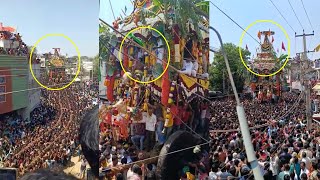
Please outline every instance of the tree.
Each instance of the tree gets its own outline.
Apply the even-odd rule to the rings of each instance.
[[[99,76],[100,74],[99,73],[100,63],[99,59],[99,55],[96,55],[93,59],[93,66],[94,76]]]
[[[182,36],[184,38],[188,35],[187,31],[188,33],[189,26],[187,26],[187,23],[190,22],[194,25],[194,28],[199,38],[201,38],[200,28],[198,23],[204,18],[201,14],[209,15],[209,1],[205,0],[153,0],[154,7],[150,10],[157,13],[160,8],[165,15],[165,25],[170,20],[168,19],[172,19],[175,24],[178,24],[181,30]],[[195,6],[199,9],[196,9],[192,6],[189,4],[195,4]],[[174,10],[174,14],[171,13],[170,10]],[[156,16],[155,13],[154,16]],[[201,12],[198,11],[200,10]]]
[[[242,63],[239,55],[239,51],[238,46],[235,45],[231,43],[225,43],[224,46],[227,57],[228,58],[231,71],[232,72],[236,87],[238,92],[242,92],[247,76],[248,78],[249,73]],[[231,84],[230,83],[224,59],[222,54],[218,52],[219,53],[215,53],[213,63],[209,71],[210,77],[210,87],[211,89],[223,91],[223,81],[225,81],[227,87],[227,83]],[[246,63],[247,63],[251,53],[245,49],[241,48],[243,58]]]
[[[110,44],[111,35],[110,28],[107,26],[103,24],[100,24],[99,27],[99,61],[107,61],[109,60],[110,52],[111,48],[109,42]]]

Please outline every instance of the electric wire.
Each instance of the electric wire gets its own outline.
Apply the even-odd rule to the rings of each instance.
[[[247,33],[245,34],[247,34],[254,40],[259,44],[261,45],[261,43],[249,33],[241,26],[227,14],[215,4],[211,1],[208,1],[214,6],[222,13],[228,18],[241,29],[245,32]]]
[[[111,9],[114,19],[115,20],[116,19],[115,16],[112,5],[111,1],[109,0],[109,2]]]
[[[48,70],[56,69],[60,69],[65,68],[67,69],[72,68],[76,68],[78,67],[74,67],[70,66],[69,68],[67,67],[51,67],[35,68],[31,69],[34,70],[47,70],[50,69]],[[6,68],[8,69],[0,69],[0,72],[15,71],[27,71],[31,70],[29,68],[27,69],[11,68]],[[0,76],[2,76],[1,73]]]
[[[212,100],[209,99],[196,93],[191,93],[194,94],[199,97],[208,101],[212,103]],[[106,45],[105,47],[111,52],[111,51]],[[132,59],[136,59],[134,58],[129,55],[126,55],[132,58]],[[184,89],[186,88],[184,88],[180,85],[180,84],[176,84],[181,87]],[[118,51],[120,50],[114,47],[114,49],[118,50]],[[123,54],[125,53],[121,52],[119,53]],[[101,43],[105,45],[102,41]],[[116,56],[115,58],[119,60]],[[187,88],[186,90],[190,92]],[[110,44],[109,44],[109,45],[113,46]],[[212,105],[211,103],[210,105]]]
[[[189,129],[196,134],[202,139],[205,141],[207,141],[206,139],[201,136],[201,135],[196,132],[184,122],[181,118],[176,115],[173,115],[177,118]],[[213,101],[203,96],[196,93],[194,93],[187,89],[182,87],[181,85],[176,83],[175,85],[176,85],[186,90],[187,91],[188,91],[197,96],[210,102],[211,102]],[[107,47],[106,47],[110,53],[111,53],[111,50]],[[115,58],[118,60],[118,59],[116,56]],[[118,49],[114,47],[114,48],[118,50]],[[123,52],[119,52],[122,53],[123,55]],[[134,59],[133,57],[130,58]],[[164,107],[163,104],[162,106]],[[130,56],[129,54],[128,56]],[[163,76],[162,78],[164,78]]]
[[[291,0],[288,0],[288,2],[291,8],[294,13],[294,14],[300,25],[302,29],[304,29],[295,11],[294,10],[294,9],[290,1]]]
[[[143,47],[129,38],[127,39],[132,42],[138,46],[139,47],[143,49],[152,56],[153,56],[158,60],[162,61],[164,63],[168,64],[168,62],[166,62],[163,60],[159,58],[151,52],[144,47]],[[123,36],[124,37],[126,36],[114,28],[112,26],[101,19],[99,20],[102,22],[112,29],[117,33]],[[203,87],[201,84],[187,76],[187,78],[194,82],[195,83]],[[168,67],[169,67],[178,72],[179,74],[179,70],[177,69],[173,66],[169,64]],[[107,43],[112,46],[108,41]],[[189,53],[191,52],[188,49]],[[204,88],[207,89],[209,88]]]
[[[313,31],[314,29],[311,22],[305,7],[303,1],[304,0],[301,0],[301,2],[303,6],[305,13],[308,19],[310,25],[312,29]]]
[[[155,158],[156,157],[152,157],[151,159]],[[293,29],[290,25],[289,26]],[[143,161],[145,161],[144,159]],[[211,1],[211,3],[212,3],[212,2]],[[168,154],[169,154],[169,153],[168,152]],[[159,156],[158,155],[158,157],[159,157]]]
[[[245,30],[237,23],[229,16],[225,13],[223,11],[212,2],[210,1],[214,6],[216,6],[216,8],[217,8],[223,13],[230,19],[235,23],[243,30]],[[115,30],[115,29],[106,23],[104,24],[106,24],[110,27]],[[258,41],[249,34],[253,39],[254,39],[260,44]],[[104,22],[103,19],[102,22]],[[120,32],[119,33],[122,35]]]
[[[227,17],[234,23],[242,30],[247,34],[260,45],[262,46],[262,44],[247,31],[241,26],[233,19],[226,13],[215,4],[211,1],[208,1],[214,6]],[[272,45],[272,50],[276,52],[273,46]]]
[[[188,91],[193,94],[201,98],[210,102],[211,102],[211,100],[199,94],[191,92],[190,90],[186,89]],[[184,87],[179,84],[176,83],[176,85],[180,86],[181,88],[185,89]],[[131,55],[126,55],[132,59],[136,59],[135,58],[130,56]],[[170,79],[164,77],[163,75],[162,78],[166,78],[164,79],[168,80]],[[111,50],[107,47],[105,48],[109,49],[107,50],[111,52]],[[119,60],[118,57],[114,57],[118,60]],[[113,49],[115,49],[119,51],[119,49],[115,48]],[[121,52],[119,53],[123,54],[125,53]]]
[[[292,30],[294,32],[296,32],[293,28],[289,23],[286,18],[285,18],[281,12],[277,7],[272,0],[268,0],[271,2],[278,12],[286,22]]]
[[[26,91],[30,91],[38,89],[47,89],[43,87],[37,87],[35,88],[31,88],[20,90],[12,91],[10,92],[0,93],[0,97],[2,95],[13,94],[14,93],[18,93]],[[67,83],[63,83],[52,85],[46,86],[49,87],[55,87],[59,85],[66,85],[70,83],[71,82]]]
[[[146,161],[162,157],[166,157],[165,156],[181,152],[192,149],[196,147],[206,145],[212,143],[210,142],[206,142],[204,143],[203,143],[193,146],[188,147],[174,151],[161,155],[154,156],[152,157],[141,160],[140,160],[130,163],[123,165],[119,165],[112,168],[113,169],[118,169],[118,167],[130,167],[130,166],[138,163],[142,163]]]

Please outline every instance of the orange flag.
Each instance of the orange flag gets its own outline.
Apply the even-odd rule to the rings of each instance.
[[[261,32],[259,30],[258,34],[258,38],[261,39]]]

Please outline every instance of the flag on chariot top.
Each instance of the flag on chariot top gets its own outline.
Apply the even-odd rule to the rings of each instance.
[[[286,50],[286,49],[283,42],[282,43],[282,48],[285,52]]]
[[[320,50],[320,43],[314,50],[315,52],[319,52]]]
[[[269,28],[268,36],[271,36],[271,30]]]
[[[272,44],[274,41],[274,37],[272,35]]]
[[[259,31],[257,36],[258,36],[259,39],[261,39],[261,32]]]

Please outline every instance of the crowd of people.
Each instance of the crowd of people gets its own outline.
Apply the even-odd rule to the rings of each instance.
[[[20,33],[12,33],[6,30],[2,30],[4,29],[0,30],[0,40],[10,41],[10,45],[9,47],[7,46],[0,47],[0,54],[6,55],[21,56],[27,56],[29,52],[28,46],[22,41]],[[8,43],[2,43],[5,45]]]
[[[306,126],[305,115],[305,102],[298,93],[284,92],[279,102],[258,103],[250,98],[243,98],[242,100],[246,113],[247,119],[251,128],[252,142],[254,147],[261,171],[265,179],[316,179],[320,178],[320,166],[318,148],[318,139],[320,136],[320,132],[317,126],[308,131]],[[156,162],[146,162],[141,167],[141,163],[134,163],[158,154],[152,154],[152,149],[156,143],[163,143],[166,139],[163,129],[161,125],[163,121],[163,114],[156,111],[160,109],[157,103],[152,105],[148,112],[144,112],[138,125],[145,124],[140,127],[135,127],[134,121],[128,125],[124,125],[130,133],[127,139],[115,136],[121,134],[121,130],[117,133],[118,124],[107,124],[105,120],[100,123],[100,172],[106,173],[111,180],[112,178],[119,179],[155,179]],[[198,146],[199,160],[196,164],[191,164],[180,171],[181,179],[192,179],[196,177],[199,179],[254,179],[252,172],[251,166],[247,159],[245,152],[243,139],[240,133],[235,100],[231,98],[218,98],[212,102],[207,114],[210,114],[210,147],[208,151]],[[190,127],[196,132],[200,133],[192,120],[194,116],[195,111],[191,111],[190,118],[182,123],[188,128],[181,128],[186,131]],[[118,113],[109,108],[109,116],[113,117]],[[129,163],[129,167],[118,171],[112,170],[123,167]],[[197,126],[203,127],[201,117]],[[183,112],[178,116],[183,118]],[[173,131],[178,130],[175,127]]]
[[[284,93],[282,101],[272,104],[260,104],[247,100],[243,101],[246,111],[247,119],[251,127],[256,127],[251,129],[252,143],[254,147],[261,171],[265,179],[292,179],[296,180],[305,179],[318,179],[317,175],[318,171],[318,158],[317,139],[320,135],[319,129],[314,128],[308,132],[305,120],[305,104],[302,98],[301,100],[298,94],[292,93]],[[237,130],[239,126],[236,111],[226,111],[225,109],[234,109],[236,103],[231,100],[227,99],[215,102],[215,106],[226,107],[224,108],[212,108],[213,117],[212,120],[212,129],[227,130],[224,131],[210,133],[213,140],[210,152],[211,159],[211,171],[208,175],[209,179],[230,178],[254,179],[251,170],[250,165],[247,161],[242,136]],[[296,100],[299,103],[295,104]]]
[[[14,113],[5,117],[4,120],[0,121],[1,126],[0,130],[2,139],[1,144],[2,150],[3,150],[2,154],[3,156],[1,157],[2,161],[5,161],[8,156],[13,153],[16,148],[20,148],[21,145],[19,140],[23,138],[25,138],[27,132],[32,132],[36,127],[44,125],[50,121],[51,117],[55,116],[56,111],[51,107],[41,104],[41,105],[33,110],[30,115],[30,119],[23,120],[21,116],[17,115]]]
[[[12,151],[6,158],[3,163],[4,167],[10,167],[17,168],[20,175],[42,168],[50,168],[54,166],[67,166],[71,159],[71,156],[78,152],[79,144],[79,125],[80,119],[88,109],[92,108],[91,98],[90,94],[77,84],[73,84],[67,89],[60,91],[52,91],[42,90],[42,100],[41,105],[32,112],[29,120],[24,121],[21,119],[13,121],[9,119],[4,121],[0,121],[0,134],[3,139],[7,139],[4,143],[9,141]]]

